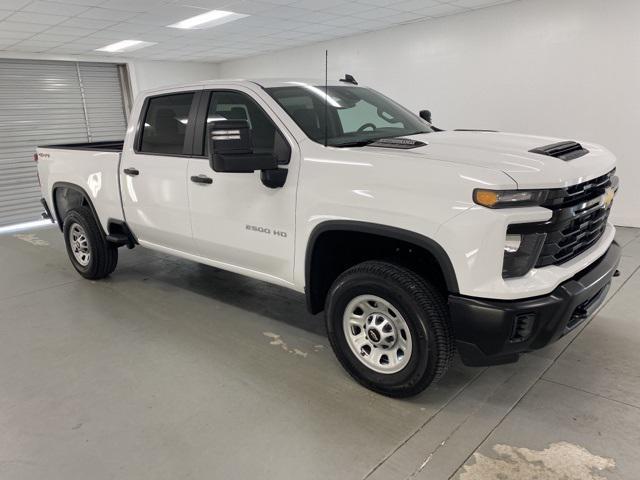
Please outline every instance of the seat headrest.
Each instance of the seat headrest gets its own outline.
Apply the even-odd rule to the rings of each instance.
[[[233,107],[229,110],[230,111],[225,113],[225,117],[230,120],[247,120],[246,110],[241,107]]]
[[[321,134],[320,127],[320,123],[319,118],[316,111],[312,109],[299,109],[292,112],[292,117],[297,124],[312,138],[317,138]]]

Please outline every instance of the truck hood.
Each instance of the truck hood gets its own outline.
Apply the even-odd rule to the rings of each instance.
[[[406,137],[426,143],[422,147],[394,151],[399,154],[423,156],[430,159],[503,171],[517,183],[519,188],[554,188],[567,186],[593,179],[610,171],[615,167],[615,158],[613,154],[601,146],[583,142],[579,143],[590,152],[574,160],[568,160],[531,152],[534,149],[565,141],[565,139],[508,133],[469,131],[445,131]],[[379,147],[367,147],[381,151]]]

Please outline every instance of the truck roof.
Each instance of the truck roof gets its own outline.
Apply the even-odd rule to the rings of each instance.
[[[264,88],[311,85],[309,86],[324,86],[325,82],[324,79],[302,78],[265,78],[263,79],[217,79],[205,80],[197,82],[169,85],[144,91],[140,94],[145,96],[152,93],[166,92],[170,92],[174,90],[181,90],[191,87],[199,87],[204,86],[209,87],[217,85],[226,85],[230,84],[243,85],[258,85]],[[351,84],[343,82],[330,80],[328,83],[329,86],[350,86]]]
[[[250,82],[257,84],[265,88],[290,86],[301,85],[324,86],[325,82],[324,79],[298,78],[268,78],[264,79],[260,79],[250,80]],[[334,86],[343,86],[350,84],[338,81],[329,81],[327,85]]]

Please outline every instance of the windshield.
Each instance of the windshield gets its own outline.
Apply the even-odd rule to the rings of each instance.
[[[326,108],[328,120],[326,127],[327,144],[333,146],[350,146],[365,145],[380,139],[394,137],[433,132],[429,124],[383,95],[368,88],[352,86],[328,86]],[[324,144],[325,140],[325,86],[300,85],[269,88],[265,89],[291,117],[311,140]]]

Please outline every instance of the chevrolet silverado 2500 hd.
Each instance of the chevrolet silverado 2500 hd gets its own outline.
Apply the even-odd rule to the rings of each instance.
[[[267,281],[304,293],[311,313],[325,311],[329,340],[341,364],[358,381],[375,392],[397,397],[417,394],[445,373],[456,348],[467,365],[489,365],[516,361],[520,354],[550,344],[589,318],[604,299],[621,256],[608,216],[618,184],[614,155],[599,145],[532,136],[484,131],[442,131],[376,91],[349,82],[269,81],[229,81],[205,82],[146,92],[135,101],[125,141],[38,147],[36,153],[45,209],[61,228],[71,263],[84,278],[101,279],[115,271],[119,247],[138,245]]]

